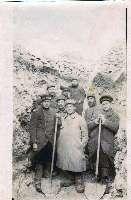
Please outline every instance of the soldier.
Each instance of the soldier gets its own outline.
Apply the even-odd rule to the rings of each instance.
[[[66,102],[66,110],[67,114],[62,122],[62,124],[60,132],[60,136],[58,137],[57,144],[57,167],[67,172],[73,173],[75,180],[76,191],[79,193],[83,193],[85,188],[84,184],[83,173],[86,169],[86,161],[84,153],[84,148],[87,142],[88,138],[87,128],[86,123],[84,119],[82,116],[75,112],[75,101],[70,99],[69,98]]]
[[[35,169],[35,185],[36,189],[38,192],[42,192],[41,187],[41,180],[43,172],[43,166],[44,166],[49,163],[51,163],[52,155],[52,147],[54,132],[55,126],[56,116],[54,112],[50,107],[50,105],[51,97],[48,95],[43,95],[42,99],[42,103],[41,107],[33,112],[31,117],[30,126],[30,140],[33,151],[31,158],[31,160],[32,164]]]
[[[87,100],[89,108],[92,108],[96,106],[96,101],[95,94],[93,93],[88,93],[87,96]]]
[[[99,109],[95,109],[92,115],[92,111],[88,113],[88,118],[87,122],[89,134],[90,135],[88,144],[89,156],[90,163],[92,163],[93,170],[95,170],[96,159],[96,155],[98,146],[98,142],[99,122],[100,118],[102,122],[102,123],[100,143],[100,149],[99,156],[100,154],[99,163],[99,177],[102,181],[102,182],[107,184],[107,187],[105,193],[109,193],[109,183],[114,176],[115,174],[113,158],[114,158],[114,150],[113,146],[114,142],[114,136],[117,132],[119,128],[119,119],[118,115],[114,112],[111,106],[111,101],[112,103],[113,99],[110,95],[104,95],[100,98],[101,108]]]
[[[87,95],[87,99],[88,107],[85,111],[84,113],[84,117],[87,123],[88,126],[88,122],[89,123],[91,119],[93,119],[94,114],[98,108],[97,109],[96,102],[95,94],[91,92],[90,91]],[[88,145],[88,143],[85,148],[85,153],[87,157],[89,156]],[[87,158],[87,169],[90,170],[91,170],[90,162],[89,164],[88,161],[89,161]],[[88,133],[89,135],[89,141],[90,139],[90,132]]]
[[[41,97],[38,97],[37,99],[33,101],[32,110],[31,109],[32,112],[38,109],[41,105]]]
[[[62,95],[61,95],[57,97],[57,109],[58,107],[57,112],[57,116],[61,118],[61,117],[64,118],[66,114],[65,105],[65,97]]]
[[[76,102],[76,106],[75,104],[76,108],[76,112],[81,115],[82,115],[83,109],[83,105],[85,97],[85,93],[84,89],[79,87],[78,79],[74,78],[73,78],[71,83],[70,90],[70,98],[75,100]]]
[[[50,107],[56,112],[57,108],[57,101],[56,103],[57,98],[55,88],[56,88],[55,85],[48,85],[47,88],[47,93],[50,95],[51,99]]]
[[[70,98],[70,88],[69,87],[61,86],[60,85],[60,90],[61,88],[62,92],[61,94],[65,97],[65,101],[66,100]]]

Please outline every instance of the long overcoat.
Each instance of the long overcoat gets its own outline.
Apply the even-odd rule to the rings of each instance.
[[[48,141],[52,143],[53,143],[54,134],[55,128],[56,115],[54,111],[53,110],[49,108],[50,109],[45,109],[41,107],[39,109],[33,112],[32,113],[30,123],[30,140],[31,144],[36,143],[38,147],[38,151],[42,149],[46,145]]]
[[[106,112],[102,110],[103,109],[96,107],[92,107],[94,108],[87,109],[85,112],[85,119],[87,123],[89,135],[88,148],[89,154],[89,158],[91,158],[97,150],[98,145],[98,141],[99,125],[95,123],[95,119],[97,119],[100,113],[104,115],[106,120],[105,121],[102,125],[101,130],[101,146],[104,153],[106,153],[108,156],[111,162],[113,162],[114,154],[114,136],[117,132],[119,128],[119,117],[111,108],[110,110]]]
[[[86,161],[84,153],[84,148],[88,140],[88,135],[87,126],[85,120],[77,113],[73,113],[75,114],[69,115],[62,121],[62,126],[60,132],[60,136],[58,137],[57,144],[57,167],[63,170],[65,170],[75,172],[81,172],[86,170]]]

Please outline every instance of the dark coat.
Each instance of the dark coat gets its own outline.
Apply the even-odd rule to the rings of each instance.
[[[87,123],[89,134],[88,148],[89,154],[89,158],[91,158],[97,150],[98,140],[99,125],[95,123],[95,119],[99,118],[98,117],[98,113],[99,115],[100,113],[104,115],[106,119],[104,124],[102,124],[101,131],[101,146],[104,153],[106,153],[106,154],[113,163],[114,153],[114,136],[117,132],[119,128],[119,118],[118,116],[112,109],[107,112],[105,112],[101,109],[97,107],[92,107],[94,108],[87,109],[85,112],[85,119]]]
[[[46,145],[48,141],[52,143],[53,143],[54,134],[55,126],[56,117],[55,112],[51,109],[47,110],[40,107],[39,109],[33,112],[32,113],[30,123],[30,140],[31,144],[36,143],[37,143],[38,149],[39,150],[41,150]]]
[[[76,102],[75,107],[76,105],[76,112],[81,115],[83,110],[83,105],[85,97],[85,92],[83,88],[77,87],[70,87],[70,98],[75,100]]]
[[[55,111],[53,112],[57,112],[57,96],[51,96],[51,98],[50,107]]]

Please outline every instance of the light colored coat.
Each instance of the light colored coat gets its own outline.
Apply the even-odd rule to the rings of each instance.
[[[84,153],[84,148],[86,144],[88,141],[88,135],[87,126],[85,120],[79,114],[75,113],[71,114],[73,115],[68,115],[64,120],[63,118],[62,125],[60,131],[60,135],[57,141],[57,167],[63,170],[65,170],[75,172],[81,172],[86,170],[86,161]]]

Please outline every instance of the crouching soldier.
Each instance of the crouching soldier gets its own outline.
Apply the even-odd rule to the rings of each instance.
[[[75,112],[75,104],[74,100],[67,99],[66,103],[66,110],[67,114],[62,122],[62,125],[60,131],[60,136],[58,137],[57,144],[57,167],[63,170],[71,173],[74,175],[75,181],[76,190],[79,194],[80,193],[84,192],[85,187],[84,185],[83,172],[86,171],[86,161],[84,153],[84,148],[86,144],[88,139],[88,135],[86,123],[82,116]]]
[[[50,108],[50,103],[51,99],[50,96],[46,95],[43,95],[42,98],[42,104],[40,108],[32,113],[30,124],[30,136],[31,144],[33,151],[31,158],[31,161],[33,166],[35,170],[35,178],[34,180],[36,189],[38,192],[42,192],[41,187],[41,180],[43,173],[43,168],[46,164],[51,163],[52,157],[52,151],[53,147],[52,146],[54,133],[56,117],[55,113]]]
[[[98,112],[97,108],[95,112],[94,111],[94,116],[88,120],[88,128],[90,136],[88,144],[89,156],[90,162],[93,164],[94,168],[94,172],[95,170],[96,159],[98,144],[98,138],[99,128],[100,118],[101,120],[101,125],[102,123],[101,130],[100,145],[100,149],[99,156],[100,154],[99,161],[99,170],[98,168],[99,177],[107,186],[105,193],[109,193],[109,187],[108,187],[111,180],[114,176],[115,174],[113,158],[114,158],[114,136],[117,132],[119,127],[119,119],[118,115],[114,112],[111,106],[111,102],[114,101],[112,97],[108,95],[105,95],[100,98],[101,107]]]

